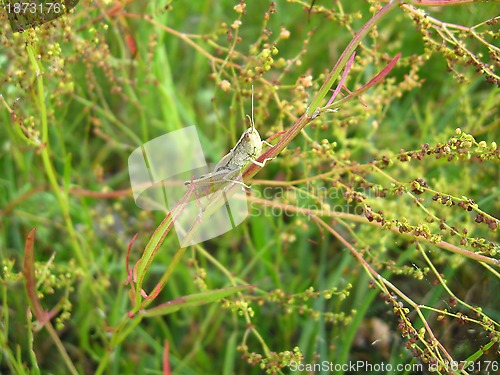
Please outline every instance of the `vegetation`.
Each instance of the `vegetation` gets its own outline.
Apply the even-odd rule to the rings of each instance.
[[[0,373],[88,373],[241,374],[306,372],[321,364],[320,373],[354,373],[354,362],[362,373],[495,373],[499,367],[500,318],[498,216],[500,100],[498,4],[470,0],[356,1],[127,1],[118,2],[81,0],[70,13],[17,34],[10,29],[6,8],[0,14],[2,25],[0,60],[0,222],[1,286]],[[203,242],[184,247],[172,225],[194,194],[191,188],[168,212],[143,210],[134,203],[127,163],[132,152],[155,138],[195,124],[207,160],[215,163],[234,146],[249,123],[253,85],[256,129],[273,145],[258,159],[275,158],[262,167],[251,163],[243,172],[249,216],[235,229]],[[193,238],[210,212],[201,212],[186,237]]]

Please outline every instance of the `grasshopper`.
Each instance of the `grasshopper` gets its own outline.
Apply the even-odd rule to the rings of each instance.
[[[246,115],[250,120],[251,126],[241,136],[236,144],[217,164],[212,172],[193,180],[184,182],[189,187],[192,183],[195,187],[195,193],[212,193],[220,189],[230,183],[237,183],[245,187],[250,188],[240,180],[237,179],[242,169],[250,162],[262,167],[270,160],[275,158],[267,158],[262,162],[255,160],[262,154],[262,149],[264,144],[270,147],[274,147],[270,143],[261,140],[260,135],[255,127],[254,117],[253,85],[252,87],[252,117]]]

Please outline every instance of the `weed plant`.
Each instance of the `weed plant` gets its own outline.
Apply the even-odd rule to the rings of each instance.
[[[11,31],[4,8],[0,13],[0,170],[1,342],[0,373],[163,374],[352,373],[498,373],[499,367],[500,316],[498,218],[500,98],[498,4],[464,0],[354,1],[126,1],[81,0],[69,14],[20,33]],[[132,197],[127,162],[132,151],[156,137],[195,124],[207,159],[215,163],[232,148],[247,126],[253,85],[255,106],[254,117],[260,136],[273,144],[259,159],[276,157],[263,168],[251,163],[243,172],[250,215],[240,226],[218,237],[190,246],[180,246],[173,225],[191,191],[169,212],[140,210]],[[187,236],[195,235],[198,221]]]

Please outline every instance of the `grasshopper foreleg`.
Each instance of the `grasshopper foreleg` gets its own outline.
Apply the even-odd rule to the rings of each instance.
[[[265,166],[267,162],[272,160],[276,158],[274,157],[270,158],[267,158],[262,161],[264,162],[260,162],[256,160],[251,159],[250,161],[254,164],[259,165],[257,166],[263,167]]]
[[[267,146],[272,148],[273,147],[275,146],[266,141],[262,141],[262,144],[268,145]]]

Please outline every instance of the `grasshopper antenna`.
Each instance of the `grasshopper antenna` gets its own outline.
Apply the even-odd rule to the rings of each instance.
[[[253,84],[252,86],[252,128],[255,128],[255,122],[253,118]]]
[[[251,125],[252,129],[255,129],[254,120],[254,87],[252,84],[252,90],[251,107]]]
[[[250,120],[252,132],[255,128],[254,119],[254,88],[252,84],[252,90],[251,107],[251,117],[248,115],[246,115]]]

